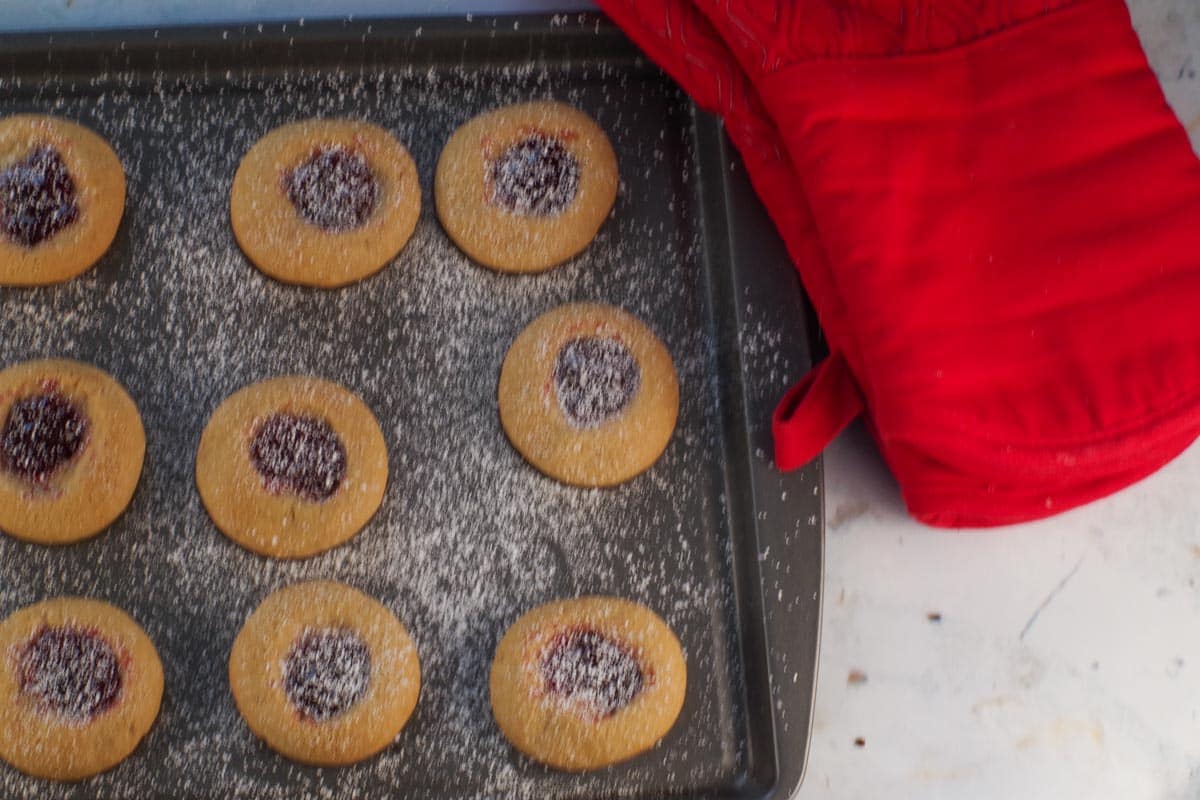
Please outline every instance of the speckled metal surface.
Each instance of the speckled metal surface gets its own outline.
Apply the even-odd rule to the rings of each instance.
[[[35,548],[0,536],[0,615],[47,595],[82,594],[113,600],[141,622],[162,655],[168,684],[162,714],[138,753],[107,774],[76,786],[46,786],[0,766],[0,795],[14,798],[291,797],[755,797],[791,791],[800,779],[812,697],[820,602],[821,503],[819,466],[782,476],[770,466],[767,421],[776,396],[808,366],[799,282],[718,127],[599,17],[561,16],[259,25],[57,36],[8,36],[0,47],[0,112],[40,110],[76,118],[110,137],[129,174],[126,220],[112,251],[91,272],[58,287],[0,291],[0,365],[52,353],[93,362],[121,379],[140,405],[149,440],[143,481],[127,514],[96,540],[64,549]],[[381,420],[392,461],[392,478],[381,511],[352,542],[304,562],[275,562],[242,550],[216,532],[199,502],[191,472],[199,432],[217,402],[248,382],[288,372],[322,375],[357,391]],[[406,622],[418,644],[424,679],[416,715],[391,748],[358,766],[318,771],[287,762],[254,739],[233,708],[224,671],[231,641],[243,619],[268,591],[297,579],[345,580],[379,598]],[[690,670],[684,712],[659,748],[629,763],[582,776],[548,771],[508,748],[490,718],[486,679],[491,652],[507,624],[536,603],[576,594],[617,594],[659,610],[685,645]],[[665,455],[650,472],[614,490],[582,490],[557,484],[528,467],[506,442],[498,422],[494,381],[508,343],[532,317],[564,301],[613,302],[647,321],[671,351],[681,382],[681,419]],[[228,186],[241,154],[274,125],[311,115],[350,115],[385,125],[409,146],[421,175],[423,213],[412,240],[392,265],[363,283],[330,293],[280,285],[253,270],[236,246],[228,224]],[[543,276],[503,276],[470,263],[438,227],[429,190],[439,150],[456,126],[486,107],[551,96],[588,111],[612,137],[623,177],[616,208],[592,247]]]

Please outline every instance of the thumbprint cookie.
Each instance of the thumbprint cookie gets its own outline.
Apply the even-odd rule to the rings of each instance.
[[[201,499],[217,527],[238,544],[264,555],[282,558],[301,558],[325,551],[351,538],[371,519],[383,499],[388,473],[386,446],[380,426],[369,408],[355,395],[337,384],[311,377],[285,376],[256,383],[231,395],[215,410],[202,434],[196,462],[196,479]]]
[[[78,124],[60,118],[38,115],[17,115],[0,118],[0,285],[29,286],[62,282],[87,270],[108,250],[118,230],[125,206],[126,182],[123,166],[107,142],[95,133]]]
[[[380,270],[399,253],[414,232],[420,209],[420,189],[415,165],[406,148],[383,128],[360,121],[313,119],[281,126],[265,135],[246,153],[235,175],[230,198],[232,228],[238,243],[249,259],[263,272],[283,282],[328,288],[354,283]]]
[[[665,347],[649,328],[635,317],[612,306],[580,302],[558,307],[535,319],[513,342],[503,362],[498,387],[499,412],[503,429],[516,449],[537,469],[558,480],[578,486],[607,486],[624,482],[648,469],[665,450],[676,424],[679,402],[679,387],[673,363]]]
[[[45,544],[66,544],[93,536],[113,522],[129,504],[140,479],[145,451],[145,434],[137,406],[120,384],[105,372],[77,361],[51,359],[23,362],[0,371],[0,530],[22,540]]]
[[[504,272],[540,272],[581,253],[594,238],[615,202],[618,183],[617,159],[606,135],[588,115],[562,103],[541,101],[508,106],[482,114],[459,126],[444,147],[435,173],[435,197],[438,216],[451,239],[471,258],[483,265]]]
[[[335,582],[315,581],[291,585],[269,595],[247,620],[233,643],[229,666],[230,685],[237,708],[252,731],[276,751],[293,760],[317,766],[339,766],[361,761],[385,748],[399,733],[415,709],[420,689],[420,667],[416,647],[402,623],[385,606],[354,588]]]
[[[155,648],[140,626],[123,611],[105,602],[79,598],[55,598],[21,609],[0,623],[0,758],[20,770],[38,777],[66,781],[80,780],[111,768],[130,755],[150,729],[158,713],[164,686],[162,666]]]
[[[517,749],[536,760],[556,768],[575,771],[595,769],[628,759],[654,746],[671,729],[683,705],[686,688],[686,663],[678,640],[660,616],[637,603],[613,597],[586,597],[552,602],[527,612],[508,629],[497,647],[490,674],[490,694],[494,716],[501,731]]]

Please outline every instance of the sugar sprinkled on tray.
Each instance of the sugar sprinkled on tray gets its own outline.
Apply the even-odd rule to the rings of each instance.
[[[144,626],[163,657],[167,685],[162,714],[137,754],[85,786],[46,785],[0,767],[0,795],[13,798],[145,798],[150,790],[180,798],[222,794],[260,798],[343,797],[379,790],[414,796],[513,797],[577,796],[674,783],[699,786],[732,774],[740,758],[738,709],[727,698],[738,677],[730,630],[734,617],[722,506],[715,353],[708,327],[693,188],[680,179],[679,163],[691,168],[690,111],[679,92],[655,73],[591,64],[565,69],[537,61],[513,67],[374,66],[326,73],[220,70],[184,75],[120,70],[72,83],[0,78],[0,111],[39,110],[78,119],[112,140],[129,176],[129,203],[114,251],[80,279],[47,291],[0,294],[0,365],[50,354],[92,362],[114,374],[132,392],[147,425],[146,469],[130,510],[112,529],[88,544],[66,550],[30,549],[0,539],[0,614],[56,594],[86,594],[120,604]],[[547,773],[515,755],[492,724],[487,693],[488,664],[501,633],[521,613],[552,598],[613,593],[643,602],[664,616],[686,645],[692,679],[683,717],[665,746],[629,766],[587,777]],[[218,534],[194,492],[194,452],[207,415],[231,392],[267,376],[311,373],[341,383],[362,396],[384,425],[392,476],[382,510],[358,537],[328,553],[299,563],[262,559]],[[275,587],[311,577],[337,579],[361,588],[395,611],[417,641],[425,683],[415,716],[391,748],[359,766],[319,771],[289,763],[259,744],[237,715],[223,675],[232,641],[249,612]],[[616,490],[582,490],[559,485],[527,466],[508,444],[498,424],[494,386],[507,345],[530,320],[562,302],[610,301],[646,320],[675,358],[682,389],[680,423],[668,452],[652,471]],[[414,153],[425,195],[417,232],[393,265],[361,284],[330,293],[283,286],[259,274],[239,252],[228,224],[228,189],[240,155],[273,126],[305,116],[365,118],[389,128]],[[625,183],[612,217],[583,256],[540,277],[507,277],[473,265],[448,241],[436,222],[429,187],[440,146],[456,127],[478,111],[538,97],[573,102],[594,116],[615,142]]]

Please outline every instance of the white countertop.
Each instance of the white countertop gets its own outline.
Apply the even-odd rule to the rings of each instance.
[[[951,532],[924,527],[907,518],[894,483],[861,426],[854,426],[831,446],[826,457],[826,573],[818,686],[807,778],[797,798],[897,798],[969,800],[1051,799],[1194,800],[1200,797],[1200,500],[1200,447],[1194,447],[1158,474],[1113,497],[1039,523],[983,532]],[[283,17],[397,13],[394,0],[38,0],[0,0],[0,30],[81,27]],[[1170,100],[1200,149],[1200,3],[1196,0],[1130,0],[1137,26]],[[405,5],[405,13],[452,13],[583,8],[587,0],[429,0]]]

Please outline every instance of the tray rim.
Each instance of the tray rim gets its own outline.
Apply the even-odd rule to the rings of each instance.
[[[701,145],[700,170],[707,168],[717,187],[700,200],[710,204],[705,213],[710,216],[724,215],[723,224],[708,229],[721,231],[724,239],[710,244],[705,253],[726,252],[728,271],[708,269],[727,281],[712,288],[709,309],[726,306],[726,319],[735,321],[738,329],[724,332],[727,350],[736,356],[738,380],[722,382],[729,389],[741,389],[723,398],[722,405],[734,408],[734,420],[725,422],[726,439],[735,438],[732,449],[743,453],[736,467],[748,471],[742,478],[752,489],[741,515],[741,525],[751,534],[742,538],[744,543],[752,540],[759,548],[741,556],[745,566],[756,577],[754,589],[763,602],[763,613],[755,617],[756,627],[761,622],[768,663],[780,628],[769,624],[773,613],[782,616],[783,603],[767,590],[760,555],[764,547],[786,544],[781,528],[758,524],[783,510],[783,500],[770,484],[794,485],[803,472],[808,472],[816,490],[817,508],[816,572],[812,598],[811,678],[806,676],[806,705],[802,735],[789,735],[776,702],[771,703],[776,778],[762,790],[761,797],[793,797],[803,782],[808,763],[817,681],[823,598],[824,554],[824,492],[823,459],[819,457],[800,472],[781,475],[772,462],[756,463],[752,456],[756,449],[771,448],[769,409],[753,409],[755,405],[741,362],[746,358],[737,333],[749,322],[747,308],[737,300],[738,275],[755,271],[763,255],[777,259],[785,275],[774,274],[775,283],[793,283],[805,311],[792,327],[796,339],[792,344],[805,369],[812,365],[815,316],[777,232],[748,179],[744,164],[718,118],[697,108],[693,102],[696,136]],[[783,745],[800,737],[799,763],[788,762]],[[737,536],[738,523],[730,522],[731,535]],[[707,166],[701,154],[710,153]]]

